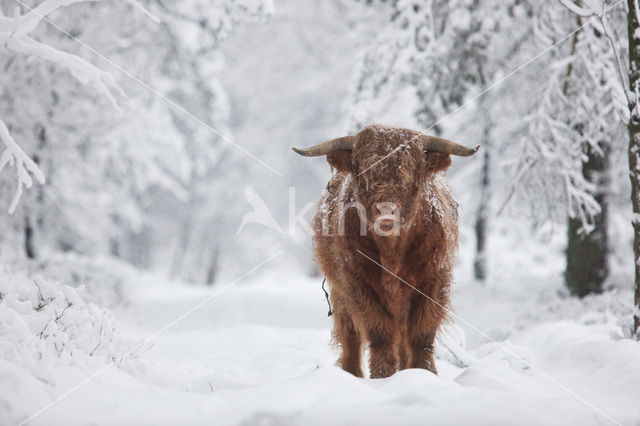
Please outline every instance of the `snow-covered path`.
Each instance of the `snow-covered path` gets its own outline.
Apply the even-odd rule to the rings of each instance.
[[[637,424],[640,419],[640,344],[627,340],[611,340],[617,328],[596,312],[578,321],[551,321],[519,330],[518,319],[535,305],[535,300],[514,300],[471,284],[458,286],[454,299],[457,314],[492,334],[507,333],[501,339],[511,353],[481,337],[469,335],[468,341],[483,343],[467,350],[476,361],[468,369],[456,367],[450,354],[441,345],[438,349],[440,376],[421,370],[407,370],[383,380],[358,379],[333,366],[337,355],[329,346],[330,320],[326,317],[327,308],[318,279],[294,279],[274,276],[230,287],[155,338],[133,358],[105,371],[31,421],[33,425],[70,424],[176,424],[265,425],[354,424],[505,424]],[[120,322],[120,332],[131,345],[143,340],[205,299],[221,291],[219,287],[210,288],[150,283],[131,296],[132,305],[115,313]],[[89,372],[74,374],[61,370],[58,393],[80,382]],[[541,374],[541,370],[561,383],[566,389]]]

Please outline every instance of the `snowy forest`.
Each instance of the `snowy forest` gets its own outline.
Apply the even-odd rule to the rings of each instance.
[[[640,0],[0,0],[0,425],[323,425],[327,424],[640,425]],[[457,206],[458,234],[447,317],[436,331],[433,349],[439,373],[411,367],[377,380],[364,360],[364,379],[344,371],[334,330],[334,288],[314,253],[313,217],[339,170],[324,157],[304,158],[290,150],[357,133],[371,122],[413,130],[481,149],[470,158],[452,157],[452,166],[438,177],[446,181]],[[372,359],[373,343],[364,349],[364,359]]]

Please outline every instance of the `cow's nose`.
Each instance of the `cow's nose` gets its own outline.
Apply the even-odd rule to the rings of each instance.
[[[380,215],[395,215],[398,211],[398,205],[392,202],[381,202],[376,204],[376,208],[378,211]]]

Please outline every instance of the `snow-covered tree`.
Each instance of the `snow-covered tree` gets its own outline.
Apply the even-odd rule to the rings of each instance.
[[[31,55],[65,68],[82,83],[90,83],[100,92],[116,104],[112,91],[121,92],[119,88],[110,75],[78,56],[73,55],[37,40],[32,35],[42,20],[62,7],[88,0],[65,1],[61,0],[47,0],[34,7],[27,7],[26,12],[14,4],[13,16],[7,16],[0,9],[0,41],[10,55]],[[25,188],[30,188],[33,182],[31,175],[35,176],[40,183],[44,183],[45,179],[36,162],[28,156],[12,136],[6,124],[0,120],[0,138],[5,146],[0,162],[0,172],[8,165],[15,166],[17,178],[17,187],[13,198],[9,206],[9,212],[13,214]],[[5,69],[10,66],[14,56],[5,65]],[[4,9],[9,8],[3,4]]]
[[[27,256],[35,257],[40,249],[114,254],[144,266],[150,262],[150,243],[144,241],[163,220],[153,220],[165,214],[183,211],[188,216],[200,210],[200,206],[185,207],[183,202],[190,199],[202,181],[211,179],[222,158],[237,149],[226,141],[227,101],[218,77],[223,62],[218,45],[240,22],[264,19],[273,9],[269,0],[231,0],[214,2],[191,1],[169,2],[75,2],[46,0],[33,9],[51,19],[52,25],[38,25],[29,9],[38,2],[19,8],[20,13],[33,20],[4,18],[0,23],[9,40],[0,58],[3,67],[0,112],[7,125],[3,137],[9,147],[3,157],[3,165],[15,157],[19,177],[18,196],[30,181],[29,170],[47,177],[47,182],[40,190],[25,193],[16,213],[5,222],[13,241],[3,240],[9,252],[22,243]],[[36,50],[20,51],[12,46],[29,45],[32,32],[38,40],[46,40],[48,48],[41,42],[36,42],[49,62],[32,60]],[[12,184],[7,174],[0,175],[0,186]],[[216,183],[221,188],[225,178],[218,173]],[[16,5],[3,2],[6,13]],[[68,5],[57,12],[53,5]],[[82,83],[90,83],[99,90],[92,90]]]
[[[536,15],[535,32],[538,48],[543,49],[558,43],[553,49],[549,50],[532,71],[545,67],[546,71],[537,81],[537,88],[521,140],[523,151],[519,169],[526,169],[529,177],[523,181],[534,207],[550,215],[568,216],[568,235],[566,283],[572,293],[581,296],[602,290],[602,285],[608,274],[608,239],[607,224],[611,155],[618,141],[624,137],[624,91],[619,77],[616,51],[611,47],[609,18],[618,25],[623,19],[622,9],[609,11],[601,1],[563,2],[546,2]]]
[[[483,148],[478,205],[475,223],[476,241],[475,277],[483,281],[486,276],[486,251],[491,193],[492,154],[501,144],[493,134],[493,115],[502,113],[496,109],[502,92],[497,88],[519,48],[530,33],[530,27],[525,24],[531,7],[523,1],[489,1],[481,2],[470,0],[416,2],[405,0],[397,0],[388,4],[390,25],[380,36],[363,57],[349,110],[350,114],[350,127],[357,128],[374,119],[396,99],[397,95],[409,90],[415,99],[416,107],[413,111],[417,124],[426,131],[440,133],[447,117],[456,113],[464,106],[472,110],[470,124],[457,133],[482,144]]]

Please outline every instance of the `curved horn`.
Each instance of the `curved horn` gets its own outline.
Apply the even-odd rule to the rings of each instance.
[[[422,143],[424,151],[434,151],[460,156],[470,156],[476,153],[479,149],[481,145],[477,145],[473,148],[466,147],[449,140],[437,137],[425,135],[421,134],[420,137],[420,142]]]
[[[297,154],[304,156],[322,156],[338,150],[351,151],[353,148],[356,138],[355,136],[346,136],[344,137],[336,138],[305,149],[292,148]]]

